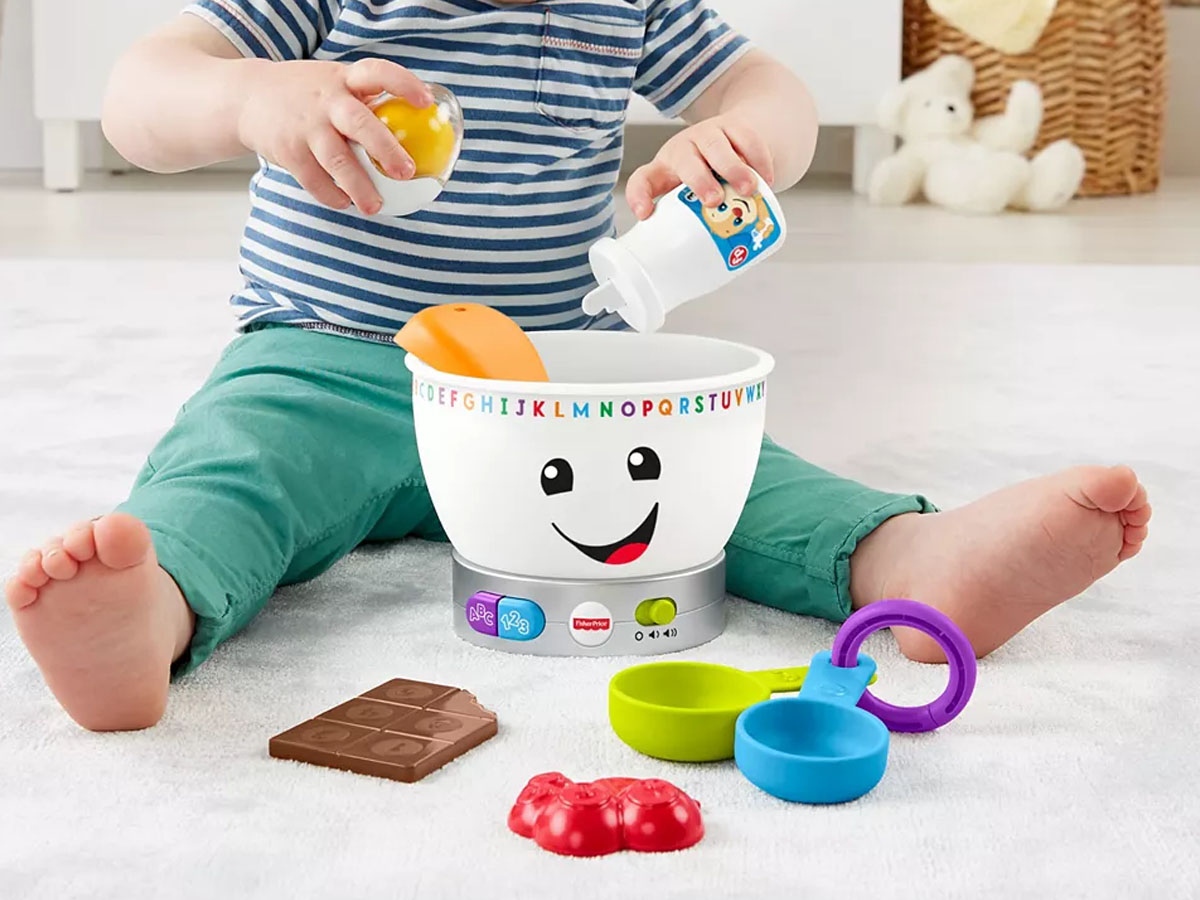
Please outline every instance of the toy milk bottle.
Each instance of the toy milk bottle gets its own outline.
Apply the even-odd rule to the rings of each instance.
[[[776,196],[758,175],[758,191],[749,197],[723,182],[724,198],[719,206],[707,209],[690,189],[683,185],[660,199],[653,214],[618,238],[602,238],[589,249],[589,261],[599,285],[584,297],[583,310],[592,316],[605,311],[617,313],[638,332],[654,332],[664,324],[666,313],[683,303],[724,286],[738,274],[767,258],[783,244],[787,226]]]

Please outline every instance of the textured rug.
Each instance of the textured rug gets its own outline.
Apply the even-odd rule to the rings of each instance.
[[[0,617],[0,895],[7,897],[656,897],[1194,897],[1200,895],[1199,712],[1191,691],[1200,678],[1200,566],[1194,549],[1200,449],[1197,269],[976,266],[805,266],[775,262],[739,281],[736,290],[676,312],[671,328],[721,335],[766,347],[779,358],[768,411],[771,434],[820,464],[881,487],[922,491],[946,507],[1003,484],[1077,461],[1128,462],[1138,468],[1156,507],[1150,542],[1141,556],[983,661],[975,699],[960,719],[939,733],[893,737],[888,773],[873,794],[832,809],[790,805],[756,791],[730,763],[677,766],[640,757],[612,735],[605,714],[605,683],[627,660],[536,659],[492,653],[463,644],[451,632],[447,548],[415,543],[361,550],[314,582],[281,591],[252,627],[174,687],[165,720],[144,734],[98,735],[81,731],[57,708],[5,616]],[[6,318],[0,344],[0,563],[9,569],[24,546],[118,502],[151,443],[208,369],[232,328],[222,303],[236,276],[225,263],[0,261],[0,290]],[[395,675],[466,686],[500,716],[500,735],[416,785],[399,784],[269,759],[268,737]],[[507,808],[529,776],[553,768],[579,779],[612,775],[665,776],[701,799],[709,831],[702,844],[684,853],[581,861],[550,856],[504,829]],[[833,638],[834,626],[732,601],[727,634],[688,656],[753,668],[803,663]],[[879,660],[887,699],[913,701],[940,691],[945,671],[904,662],[884,635],[866,648]]]

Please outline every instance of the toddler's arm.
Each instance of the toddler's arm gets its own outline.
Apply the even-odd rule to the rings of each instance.
[[[723,194],[712,172],[716,171],[741,193],[753,193],[756,187],[747,163],[776,189],[783,190],[797,182],[807,170],[813,157],[818,127],[815,108],[804,84],[794,73],[757,48],[748,52],[683,112],[683,118],[692,125],[670,138],[651,162],[635,171],[627,183],[626,197],[635,214],[644,219],[653,211],[653,199],[685,182],[708,206],[720,204]]]
[[[253,151],[285,169],[315,198],[331,207],[346,208],[352,201],[367,214],[378,210],[381,199],[348,146],[347,138],[360,143],[392,177],[408,178],[414,170],[412,161],[387,129],[370,111],[365,102],[384,90],[424,107],[433,101],[421,80],[403,67],[377,58],[347,64],[307,60],[278,62],[244,57],[220,32],[199,18],[185,15],[135,44],[117,63],[108,83],[102,116],[103,131],[115,148],[130,161],[151,171],[172,172],[199,167]]]

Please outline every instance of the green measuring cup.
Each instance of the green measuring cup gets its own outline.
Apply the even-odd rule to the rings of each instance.
[[[611,679],[609,687],[609,717],[614,731],[628,745],[649,756],[676,761],[711,761],[733,758],[735,723],[740,713],[750,706],[768,699],[774,693],[799,691],[809,668],[799,667],[750,672],[722,665],[697,662],[670,661],[638,665],[620,671]]]

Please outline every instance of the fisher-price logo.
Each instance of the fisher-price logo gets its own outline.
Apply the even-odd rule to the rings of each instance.
[[[572,627],[575,630],[588,631],[606,631],[610,629],[612,622],[610,618],[573,617],[572,622]]]

